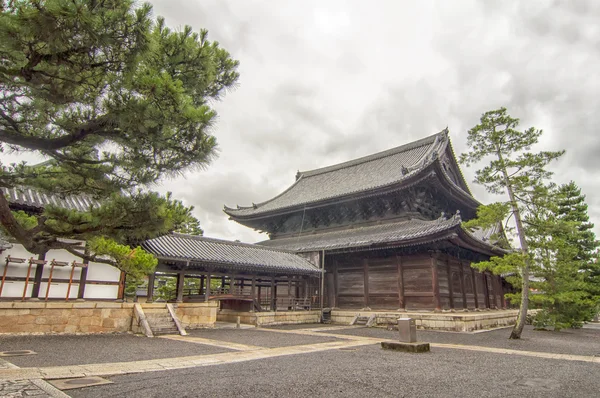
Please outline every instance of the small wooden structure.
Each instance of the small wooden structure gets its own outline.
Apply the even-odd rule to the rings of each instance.
[[[317,265],[291,251],[204,237],[174,233],[145,241],[141,246],[147,251],[154,254],[160,261],[154,273],[149,277],[147,301],[153,301],[156,275],[176,276],[177,280],[175,302],[185,302],[219,300],[223,309],[246,311],[306,310],[319,306],[319,284],[321,272]],[[185,289],[185,279],[195,279],[199,282],[194,289]],[[211,282],[218,279],[217,285]]]
[[[505,308],[507,304],[504,299],[505,283],[499,276],[476,271],[469,264],[507,253],[494,242],[503,232],[500,226],[484,231],[468,231],[462,228],[461,221],[473,218],[480,203],[472,196],[455,159],[446,129],[438,134],[389,150],[339,164],[297,174],[295,183],[281,194],[267,201],[250,206],[224,209],[232,220],[270,235],[270,240],[258,243],[266,247],[287,249],[311,257],[317,256],[324,264],[325,274],[323,285],[325,306],[342,309],[459,310]]]

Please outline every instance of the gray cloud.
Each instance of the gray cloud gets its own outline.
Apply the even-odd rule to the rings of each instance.
[[[220,157],[209,168],[163,184],[161,190],[170,190],[194,206],[208,236],[255,241],[266,238],[228,220],[221,210],[223,205],[245,205],[266,200],[292,185],[296,171],[325,166],[393,147],[434,133],[448,126],[456,153],[465,151],[466,131],[477,123],[482,112],[504,106],[527,127],[533,125],[546,131],[538,148],[568,150],[563,159],[554,166],[556,182],[576,181],[588,197],[592,218],[600,221],[599,135],[600,79],[600,2],[592,0],[506,2],[502,1],[418,2],[379,1],[376,7],[362,1],[299,1],[152,0],[156,15],[164,15],[169,26],[176,28],[188,23],[196,29],[208,28],[210,40],[217,40],[240,61],[240,87],[217,104],[220,119],[215,131],[221,149]],[[483,202],[494,200],[482,187],[471,185],[474,195]],[[466,179],[472,180],[474,169],[463,169]]]

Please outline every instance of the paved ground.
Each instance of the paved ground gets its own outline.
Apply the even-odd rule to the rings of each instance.
[[[294,397],[298,396],[337,397],[391,396],[398,397],[596,397],[600,389],[600,357],[593,356],[600,351],[600,329],[588,328],[574,331],[552,332],[536,332],[528,328],[524,333],[524,340],[517,342],[507,340],[509,329],[477,334],[418,332],[419,339],[433,342],[431,354],[411,354],[382,350],[378,343],[382,340],[395,338],[397,333],[378,329],[316,325],[249,330],[194,330],[189,337],[172,336],[150,339],[131,336],[83,336],[91,345],[104,344],[115,352],[112,361],[126,361],[103,364],[97,358],[111,358],[100,347],[89,352],[91,365],[53,367],[37,362],[29,366],[47,366],[22,369],[0,369],[0,388],[19,379],[95,375],[101,375],[115,383],[66,391],[71,397],[155,397],[176,396]],[[46,351],[63,353],[65,363],[75,363],[72,358],[80,355],[73,350],[65,350],[74,338],[65,336],[40,336],[35,339],[45,339],[35,350],[54,359]],[[7,357],[13,364],[20,360],[36,361],[31,357]],[[169,358],[162,356],[166,347],[174,347]],[[115,353],[120,344],[120,351],[128,351],[132,344],[134,352],[127,354]],[[33,349],[16,345],[17,338],[9,338],[16,349]],[[142,349],[145,355],[152,360],[139,361]]]
[[[181,342],[159,339],[151,339],[141,336],[126,334],[118,335],[85,335],[63,336],[59,335],[51,336],[0,336],[0,351],[27,350],[34,350],[38,355],[4,358],[20,367],[56,366],[133,361],[194,355],[213,354],[230,351],[228,349],[219,347],[194,345]]]
[[[247,329],[226,329],[224,330],[198,330],[188,332],[192,336],[196,336],[206,338],[232,342],[272,348],[279,347],[298,345],[321,343],[334,341],[337,339],[326,337],[319,337],[285,334],[270,332],[265,330]]]
[[[579,355],[600,355],[600,328],[569,329],[558,332],[548,331],[534,331],[530,325],[525,328],[521,340],[509,340],[510,328],[471,334],[464,333],[421,331],[417,332],[418,339],[424,341],[435,343],[441,343],[474,345],[509,349]],[[359,328],[357,329],[339,330],[334,332],[337,334],[373,337],[384,339],[395,339],[398,331],[390,331],[380,328]]]

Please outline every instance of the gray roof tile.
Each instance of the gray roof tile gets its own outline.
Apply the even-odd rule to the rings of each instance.
[[[257,244],[271,247],[275,247],[304,252],[322,250],[332,250],[346,248],[366,247],[373,245],[396,242],[400,243],[450,230],[460,225],[460,217],[454,216],[448,219],[441,218],[437,220],[429,221],[415,219],[343,230],[286,238],[282,238],[264,241]]]
[[[281,272],[286,273],[305,274],[320,273],[319,269],[309,261],[290,251],[236,242],[182,234],[174,233],[145,241],[141,246],[147,251],[164,260],[180,260],[204,264],[225,265],[235,269],[272,273]]]
[[[49,205],[54,205],[62,208],[84,212],[89,210],[91,206],[100,206],[99,202],[85,195],[71,196],[64,197],[57,195],[43,193],[29,188],[19,187],[13,188],[0,188],[1,192],[6,195],[10,204],[15,204],[35,208],[40,210]]]
[[[439,133],[411,143],[385,151],[339,164],[310,171],[299,172],[296,182],[281,194],[267,201],[248,207],[230,208],[226,206],[224,210],[228,214],[234,217],[255,215],[343,196],[349,194],[362,192],[395,184],[417,173],[440,156],[446,148],[449,140],[447,129]]]

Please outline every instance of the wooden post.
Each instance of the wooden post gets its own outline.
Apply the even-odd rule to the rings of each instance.
[[[446,258],[447,275],[448,283],[449,300],[449,304],[451,309],[455,309],[454,300],[454,289],[452,275],[450,262],[448,256]]]
[[[84,299],[85,294],[85,290],[87,278],[88,268],[89,263],[88,260],[84,260],[85,267],[81,267],[81,269],[77,298],[80,299]]]
[[[225,276],[222,276],[221,279],[221,284],[220,288],[221,294],[224,293],[225,287]]]
[[[10,261],[10,256],[7,256],[6,258],[5,267],[3,272],[2,279],[0,285],[0,296],[1,298],[2,291],[4,286],[7,273],[8,266]]]
[[[333,276],[334,280],[334,297],[333,295],[334,300],[333,304],[333,308],[338,308],[339,304],[339,279],[338,268],[339,266],[337,260],[334,260],[333,264],[334,268],[334,272]]]
[[[205,281],[205,277],[203,274],[200,278],[200,286],[198,294],[201,295],[203,294]]]
[[[507,309],[506,299],[505,298],[504,289],[501,276],[498,276],[499,280],[500,287],[501,299],[502,309],[505,310]]]
[[[270,307],[271,311],[275,311],[276,302],[275,301],[275,278],[273,275],[271,278],[271,282],[270,301]]]
[[[232,274],[230,277],[229,290],[229,294],[230,294],[234,295],[235,285],[235,274]]]
[[[33,262],[33,258],[30,258],[28,268],[26,277],[24,287],[22,298],[22,301],[26,300],[25,299],[27,289],[31,271],[32,266]]]
[[[147,296],[147,303],[152,303],[153,301],[154,290],[155,278],[155,272],[154,272],[149,275],[148,279]]]
[[[463,301],[463,309],[466,310],[468,309],[466,291],[464,280],[464,268],[463,263],[459,261],[459,267],[460,265],[459,273],[461,280],[461,286]]]
[[[406,306],[404,290],[404,279],[403,268],[402,257],[400,256],[396,256],[398,272],[398,291],[399,309],[402,310],[406,310]]]
[[[489,290],[487,276],[485,272],[482,273],[483,280],[485,299],[485,305],[487,309],[492,308],[490,307],[489,294]]]
[[[364,306],[365,308],[369,308],[369,288],[368,267],[368,258],[364,258],[363,260],[364,280]]]
[[[185,276],[184,271],[179,271],[177,275],[176,296],[176,302],[179,303],[183,302],[183,293],[185,280]]]
[[[206,275],[206,279],[205,298],[205,302],[208,302],[211,292],[210,293],[211,283],[211,278],[210,274],[208,274]]]
[[[474,304],[476,309],[480,308],[479,307],[478,302],[478,294],[477,283],[475,273],[475,269],[473,268],[469,265],[469,267],[471,271],[472,283],[473,287],[474,299]]]
[[[118,291],[117,300],[124,300],[125,292],[125,280],[126,276],[125,272],[122,271],[120,275],[119,286]]]
[[[48,301],[49,296],[49,292],[52,280],[53,272],[55,265],[54,259],[51,263],[51,266],[49,276],[47,283],[47,287],[45,297],[45,301]]]
[[[69,300],[70,292],[72,284],[75,267],[75,262],[73,262],[72,266],[71,264],[71,269],[69,281],[67,291],[65,300],[67,301]],[[122,275],[124,274],[123,272]],[[124,281],[123,284],[124,286]]]
[[[441,311],[441,304],[439,288],[438,272],[437,261],[437,253],[433,253],[431,256],[432,281],[432,287],[434,299],[435,311]]]
[[[45,262],[41,263],[38,263],[35,270],[34,279],[31,296],[33,298],[39,298],[39,293],[41,285],[43,273]],[[45,254],[39,254],[38,256],[38,260],[43,261],[45,260]]]

